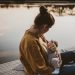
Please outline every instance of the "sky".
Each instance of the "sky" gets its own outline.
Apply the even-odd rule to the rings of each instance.
[[[21,8],[7,8],[9,9],[5,8],[0,8],[0,52],[5,51],[12,51],[17,52],[19,49],[19,44],[22,37],[25,31],[26,30],[32,25],[33,25],[35,17],[39,12],[39,11],[38,7],[30,8],[29,9],[24,7],[19,7]],[[58,41],[59,47],[59,49],[64,49],[72,47],[75,47],[75,16],[67,16],[69,15],[65,16],[55,16],[53,13],[53,15],[55,19],[55,23],[53,27],[46,33],[45,34],[46,38],[49,40],[54,40]]]

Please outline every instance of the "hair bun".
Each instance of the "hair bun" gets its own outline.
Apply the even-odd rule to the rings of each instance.
[[[47,8],[45,6],[41,6],[40,9],[40,14],[44,14],[47,13]]]

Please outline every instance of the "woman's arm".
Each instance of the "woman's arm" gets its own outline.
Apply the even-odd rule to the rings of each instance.
[[[32,40],[32,41],[29,42],[27,49],[27,59],[31,66],[31,67],[33,70],[38,72],[42,75],[51,75],[52,71],[52,70],[47,64],[44,57],[43,56],[40,50],[40,48],[37,43],[37,42]]]

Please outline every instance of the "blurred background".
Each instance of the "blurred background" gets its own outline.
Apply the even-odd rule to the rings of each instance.
[[[55,23],[54,25],[45,35],[48,40],[54,40],[58,41],[60,51],[61,49],[66,50],[75,50],[75,1],[73,0],[50,0],[52,1],[48,0],[32,0],[34,1],[30,0],[0,0],[0,64],[2,64],[2,63],[14,60],[19,59],[19,44],[24,33],[30,26],[34,24],[34,20],[36,15],[39,13],[39,9],[40,5],[45,5],[50,13],[53,14],[53,15],[55,19]]]

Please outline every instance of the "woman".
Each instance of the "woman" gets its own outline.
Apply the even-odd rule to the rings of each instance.
[[[53,26],[55,21],[54,17],[50,14],[44,6],[41,6],[40,8],[40,12],[36,17],[34,21],[34,25],[31,26],[25,33],[20,43],[20,59],[25,68],[25,75],[38,75],[36,74],[45,75],[52,75],[53,68],[51,63],[51,67],[48,63],[47,60],[47,51],[42,45],[39,39],[42,38],[43,38],[44,33],[45,33]],[[52,47],[55,45],[51,44],[51,48]],[[44,38],[43,41],[45,41]]]

